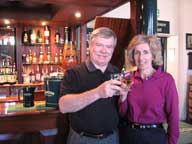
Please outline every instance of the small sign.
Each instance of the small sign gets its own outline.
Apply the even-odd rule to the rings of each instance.
[[[160,9],[157,9],[157,18],[161,17],[160,16]]]
[[[158,20],[157,25],[157,33],[164,33],[169,34],[170,32],[170,25],[169,21],[162,21]]]

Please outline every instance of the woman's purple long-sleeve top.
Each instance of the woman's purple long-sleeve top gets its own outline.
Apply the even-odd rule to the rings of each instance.
[[[140,123],[144,124],[151,123],[163,123],[167,122],[168,126],[167,133],[168,140],[168,144],[177,144],[178,139],[179,135],[179,120],[178,99],[178,95],[174,80],[172,76],[168,73],[161,70],[161,68],[158,68],[157,70],[152,76],[145,80],[141,79],[139,71],[135,71],[133,79],[133,84],[126,100],[122,103],[120,103],[120,114],[123,116],[127,115],[127,119],[132,122]]]

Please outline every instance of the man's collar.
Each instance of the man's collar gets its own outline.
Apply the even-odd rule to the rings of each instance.
[[[88,59],[85,61],[85,64],[89,72],[93,72],[97,70],[98,70],[91,61],[92,60]],[[114,72],[114,70],[113,66],[109,63],[105,71]]]

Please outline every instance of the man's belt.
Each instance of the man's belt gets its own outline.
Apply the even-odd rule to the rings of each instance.
[[[97,139],[101,139],[105,138],[114,133],[114,131],[109,132],[105,133],[94,134],[92,133],[87,132],[72,128],[73,130],[81,136],[84,136]]]

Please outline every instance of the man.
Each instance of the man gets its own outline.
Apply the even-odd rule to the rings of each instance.
[[[127,96],[127,85],[117,80],[110,80],[110,74],[119,72],[118,68],[117,68],[109,63],[113,54],[117,41],[116,34],[110,29],[105,27],[101,27],[93,31],[90,38],[90,42],[89,46],[90,52],[90,58],[85,62],[78,65],[66,71],[65,75],[61,84],[61,90],[62,96],[59,101],[59,108],[62,113],[69,113],[70,130],[67,142],[69,144],[118,144],[119,142],[118,133],[117,128],[119,119],[117,107],[118,100],[119,96],[114,95],[118,90],[122,98]]]

